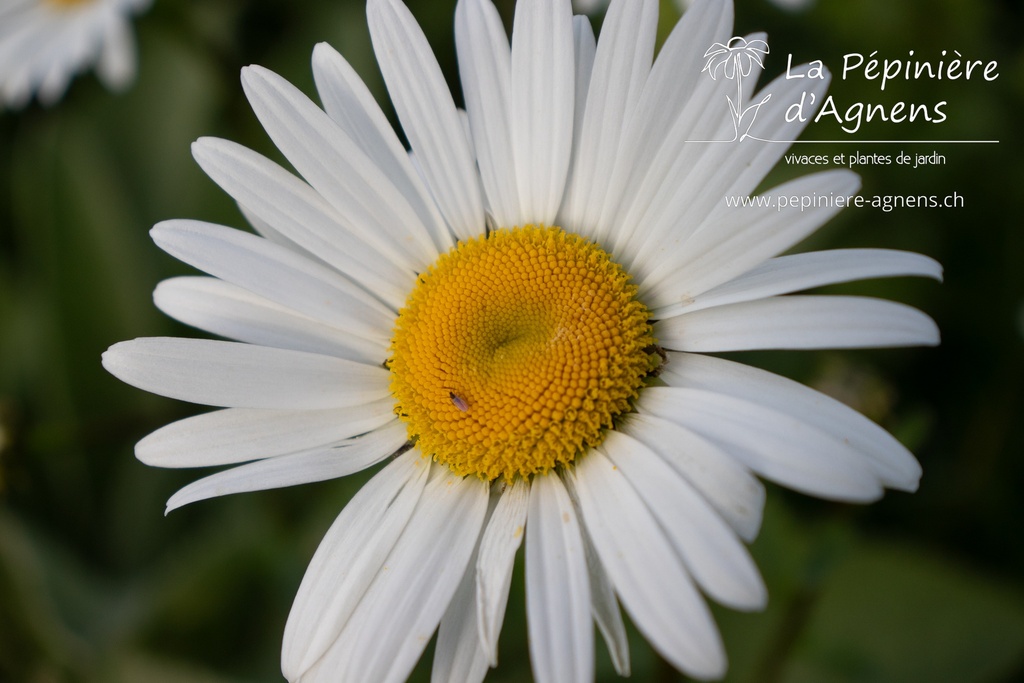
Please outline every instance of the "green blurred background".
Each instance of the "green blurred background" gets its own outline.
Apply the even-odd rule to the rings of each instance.
[[[279,159],[241,95],[239,67],[259,62],[313,94],[309,58],[314,43],[327,40],[340,50],[386,101],[367,35],[362,0],[159,0],[137,23],[141,71],[134,87],[122,95],[107,93],[91,74],[76,79],[62,104],[0,113],[0,682],[277,682],[280,638],[291,601],[309,558],[335,515],[366,477],[208,501],[162,516],[168,495],[202,473],[148,469],[133,458],[133,444],[151,430],[198,409],[124,386],[101,370],[98,357],[111,343],[139,336],[197,334],[159,315],[149,297],[158,280],[190,271],[154,247],[146,232],[157,221],[181,216],[243,226],[238,210],[190,160],[190,141],[207,134],[230,138]],[[837,103],[948,100],[946,123],[869,126],[850,137],[825,122],[811,127],[803,138],[999,139],[999,145],[935,145],[907,150],[945,154],[947,164],[914,170],[893,165],[861,168],[865,194],[962,194],[963,209],[848,209],[800,248],[872,246],[908,249],[934,256],[945,265],[946,283],[898,279],[829,288],[902,300],[933,315],[943,331],[941,348],[879,351],[745,354],[742,358],[836,394],[889,429],[919,456],[925,473],[917,494],[892,493],[869,507],[824,503],[771,487],[762,534],[751,548],[769,586],[769,609],[753,615],[715,608],[732,665],[727,680],[738,683],[805,682],[1006,682],[1024,680],[1024,410],[1024,234],[1019,204],[1024,180],[1019,128],[1024,104],[1023,8],[1011,0],[822,0],[796,13],[762,0],[738,1],[736,34],[765,29],[772,47],[762,82],[783,70],[789,52],[796,63],[820,58],[837,70],[848,51],[904,58],[909,48],[923,56],[944,49],[1000,63],[997,81],[915,82],[879,87],[860,78],[832,84]],[[522,575],[518,566],[494,681],[529,681]],[[454,0],[411,1],[459,98],[451,27]],[[683,680],[632,632],[633,681]],[[891,146],[806,144],[800,153],[895,153]],[[812,169],[781,164],[765,186]],[[599,680],[617,680],[604,650],[598,649]],[[679,12],[665,2],[664,30]],[[430,648],[415,677],[427,679]],[[501,0],[502,14],[510,21],[513,0]]]

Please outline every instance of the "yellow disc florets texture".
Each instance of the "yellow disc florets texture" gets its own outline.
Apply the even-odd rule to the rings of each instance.
[[[459,475],[473,474],[487,480],[544,473],[560,463],[567,464],[587,448],[598,445],[618,414],[628,411],[646,377],[657,365],[647,308],[637,300],[627,273],[596,245],[556,227],[523,227],[497,230],[486,236],[460,243],[422,274],[397,320],[388,363],[396,409],[422,452],[444,463]]]

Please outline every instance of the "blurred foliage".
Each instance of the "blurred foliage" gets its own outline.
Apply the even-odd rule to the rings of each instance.
[[[194,334],[157,314],[149,295],[158,280],[189,271],[154,248],[145,231],[159,220],[184,216],[242,226],[237,209],[192,163],[188,145],[200,135],[225,136],[280,159],[245,104],[236,74],[245,63],[262,63],[313,94],[309,57],[313,44],[326,40],[342,51],[384,102],[360,1],[159,0],[137,23],[141,65],[137,84],[124,95],[108,94],[90,74],[77,78],[61,105],[0,113],[0,681],[13,683],[276,682],[281,632],[294,591],[323,531],[367,475],[307,487],[219,499],[163,517],[163,500],[197,473],[148,470],[131,457],[135,440],[194,409],[126,387],[102,372],[98,356],[110,343],[137,336]],[[833,289],[903,300],[932,314],[943,330],[943,345],[933,350],[745,354],[743,359],[820,387],[863,410],[914,449],[925,467],[921,490],[913,496],[894,493],[869,508],[815,501],[771,487],[763,532],[751,549],[770,589],[770,605],[763,614],[743,614],[716,608],[735,683],[874,682],[983,683],[1024,679],[1024,434],[1022,430],[1024,245],[1015,193],[1024,183],[1018,114],[1024,109],[1024,57],[1018,31],[1024,20],[1019,2],[960,0],[821,0],[796,14],[763,0],[739,1],[736,34],[766,29],[773,49],[761,82],[784,71],[788,51],[796,63],[822,58],[837,73],[848,51],[899,57],[954,49],[971,58],[999,60],[998,81],[900,82],[885,91],[859,77],[832,82],[838,103],[949,100],[946,124],[868,125],[856,138],[935,139],[1000,139],[999,145],[935,145],[947,163],[915,170],[894,165],[861,167],[865,194],[961,194],[964,209],[848,209],[801,248],[872,246],[910,249],[934,256],[946,266],[945,284],[891,279]],[[501,664],[488,681],[529,679],[522,572],[519,566],[501,644]],[[427,31],[458,100],[450,0],[415,0],[409,4]],[[681,678],[632,632],[633,681],[673,681]],[[834,123],[810,127],[804,139],[835,139],[845,136]],[[765,185],[810,171],[782,163]],[[858,147],[822,144],[799,147],[831,156]],[[597,660],[600,680],[616,680],[606,653]],[[415,677],[429,678],[429,650]],[[501,0],[502,15],[510,23],[514,4]]]

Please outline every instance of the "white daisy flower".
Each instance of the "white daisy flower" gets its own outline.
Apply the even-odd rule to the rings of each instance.
[[[0,0],[0,103],[13,108],[24,106],[35,93],[42,104],[53,104],[62,97],[72,77],[78,72],[94,64],[100,78],[108,88],[117,90],[127,86],[134,78],[136,67],[135,45],[128,17],[147,8],[152,0]]]
[[[180,321],[234,341],[157,338],[118,343],[104,355],[104,367],[127,383],[176,399],[225,408],[165,426],[137,444],[141,461],[163,467],[239,465],[190,484],[171,498],[168,509],[214,496],[329,479],[388,461],[342,511],[310,563],[285,628],[281,667],[288,681],[398,681],[406,678],[437,629],[434,681],[478,681],[493,667],[516,554],[525,540],[526,595],[532,666],[537,682],[592,681],[595,620],[621,674],[630,672],[620,603],[657,651],[681,671],[703,680],[723,676],[727,657],[704,596],[741,611],[763,608],[766,590],[744,543],[758,534],[764,496],[761,477],[811,495],[854,503],[876,500],[885,488],[915,490],[920,466],[899,442],[860,414],[791,380],[704,353],[748,349],[880,347],[938,343],[937,328],[926,315],[897,303],[860,297],[787,295],[819,285],[889,275],[941,276],[938,263],[917,254],[864,248],[777,256],[823,225],[838,209],[728,208],[723,197],[749,195],[783,153],[786,144],[692,142],[730,138],[729,82],[702,74],[705,49],[729,39],[734,18],[728,0],[698,0],[654,57],[657,0],[616,0],[597,43],[586,18],[571,16],[569,0],[519,0],[510,47],[497,11],[488,0],[459,0],[454,21],[466,116],[461,117],[423,33],[400,0],[368,0],[368,17],[375,52],[412,153],[406,151],[353,68],[327,44],[313,50],[313,71],[323,110],[278,75],[256,66],[243,70],[243,87],[261,123],[302,179],[255,152],[221,139],[200,139],[193,147],[198,164],[237,202],[260,236],[191,219],[162,222],[151,233],[161,248],[213,277],[178,277],[157,286],[155,303]],[[805,87],[821,101],[827,84],[780,79],[766,86],[758,138],[791,141],[801,130],[781,115]],[[859,187],[855,174],[835,169],[788,182],[763,196],[851,194]]]

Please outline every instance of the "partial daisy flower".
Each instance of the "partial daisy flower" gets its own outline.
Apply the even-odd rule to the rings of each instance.
[[[924,255],[868,248],[779,256],[836,214],[835,204],[786,209],[729,205],[725,197],[749,197],[788,145],[759,142],[694,142],[729,138],[729,83],[702,74],[704,49],[730,38],[734,14],[729,0],[697,0],[654,57],[658,0],[615,0],[597,42],[586,17],[572,17],[569,0],[519,0],[511,43],[490,0],[459,0],[454,27],[466,116],[457,109],[425,36],[400,0],[368,0],[368,17],[374,50],[411,151],[406,150],[352,67],[325,43],[313,51],[313,72],[323,109],[278,75],[256,66],[243,69],[242,85],[261,123],[301,178],[254,152],[226,140],[202,138],[192,148],[199,164],[238,204],[259,235],[194,220],[164,221],[151,232],[160,248],[212,276],[176,277],[157,286],[155,303],[170,316],[228,340],[149,338],[116,344],[104,354],[104,367],[127,383],[172,398],[223,408],[168,425],[140,441],[135,452],[143,462],[162,467],[235,466],[188,485],[169,500],[168,510],[209,497],[329,479],[386,463],[343,509],[309,564],[285,628],[281,667],[288,681],[400,681],[407,677],[436,630],[433,681],[479,681],[498,660],[497,648],[517,552],[525,544],[526,607],[533,673],[540,683],[593,680],[595,620],[620,674],[631,670],[620,603],[655,649],[682,672],[706,680],[724,675],[726,652],[704,597],[739,610],[761,610],[767,591],[745,546],[759,531],[765,492],[758,476],[820,498],[856,502],[876,501],[885,487],[913,491],[921,474],[917,461],[898,441],[859,413],[794,381],[706,353],[751,349],[883,347],[938,343],[938,330],[927,315],[898,303],[861,297],[788,295],[830,283],[893,275],[940,277],[940,266]],[[792,141],[802,125],[785,121],[784,110],[809,86],[821,102],[827,83],[780,78],[763,89],[773,95],[758,117],[759,139]],[[761,199],[855,194],[859,178],[844,169],[799,178],[763,193]]]
[[[116,90],[126,87],[134,78],[136,67],[136,53],[129,17],[146,9],[152,0],[0,0],[0,103],[12,108],[23,107],[35,94],[42,104],[51,105],[63,96],[71,79],[80,71],[94,65],[98,75],[107,87]]]

